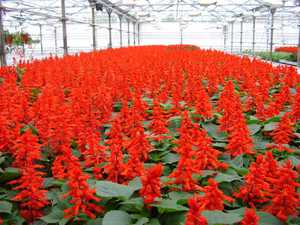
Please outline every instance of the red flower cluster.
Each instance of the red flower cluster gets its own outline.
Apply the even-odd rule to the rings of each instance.
[[[196,195],[193,198],[189,199],[188,204],[190,208],[190,209],[186,217],[186,225],[207,225],[207,223],[206,219],[202,216],[201,217],[201,212],[204,210],[224,210],[224,200],[229,201],[227,202],[232,202],[233,200],[232,198],[225,195],[224,194],[218,187],[218,183],[213,180],[214,179],[209,179],[208,184],[209,182],[209,185],[203,188],[204,196]]]
[[[259,124],[266,123],[275,116],[282,118],[278,125],[272,132],[257,131],[255,137],[269,138],[272,145],[282,150],[289,150],[298,146],[296,141],[300,116],[300,77],[295,68],[284,66],[276,67],[258,60],[233,55],[213,50],[203,50],[190,46],[143,46],[131,48],[111,49],[60,58],[54,57],[29,63],[21,63],[16,67],[0,67],[0,154],[10,159],[1,164],[1,171],[8,166],[17,167],[20,172],[20,177],[4,184],[6,189],[16,189],[16,196],[11,199],[14,203],[13,212],[20,213],[29,224],[39,218],[52,207],[48,202],[46,195],[53,187],[44,188],[44,177],[58,179],[67,184],[69,189],[65,196],[71,205],[65,211],[65,216],[87,220],[87,216],[93,218],[100,216],[103,209],[99,206],[104,204],[89,185],[88,179],[107,180],[125,185],[134,178],[141,177],[143,187],[139,192],[146,204],[151,204],[159,197],[165,197],[169,189],[177,188],[182,191],[197,192],[203,190],[206,194],[189,200],[190,211],[187,217],[187,224],[207,224],[200,213],[203,209],[212,210],[224,210],[223,200],[231,201],[222,192],[212,179],[207,187],[200,186],[206,180],[203,170],[212,170],[211,178],[221,170],[226,173],[227,168],[226,159],[246,154],[251,163],[248,174],[243,177],[239,174],[245,182],[236,197],[241,199],[247,206],[272,213],[282,220],[286,220],[287,216],[297,216],[299,198],[296,180],[299,173],[289,162],[283,164],[281,159],[296,152],[276,152],[279,156],[276,160],[270,152],[262,155],[259,147],[254,147],[254,135],[250,135],[247,122],[251,120]],[[212,123],[222,131],[227,132],[228,140],[219,140],[207,127]],[[257,223],[253,212],[247,212],[243,223]],[[161,189],[160,177],[164,175],[171,179],[166,188]],[[181,121],[180,129],[175,130],[173,126],[177,127],[178,117]],[[158,164],[148,169],[148,164]]]
[[[271,152],[267,152],[265,156],[261,155],[257,156],[256,162],[252,163],[249,169],[249,173],[245,177],[245,185],[240,190],[240,192],[235,194],[236,197],[240,198],[254,208],[259,205],[263,205],[265,210],[273,214],[285,222],[289,216],[296,216],[298,212],[297,209],[299,207],[300,197],[299,193],[297,192],[297,188],[300,187],[299,183],[295,182],[298,176],[296,172],[294,171],[290,161],[287,161],[284,165],[280,166],[274,158]]]
[[[201,170],[210,169],[226,168],[225,164],[218,161],[218,159],[220,152],[213,148],[211,141],[204,130],[199,128],[199,127],[196,123],[192,123],[188,115],[188,111],[184,111],[180,129],[180,136],[177,142],[178,147],[176,148],[176,152],[179,154],[180,158],[176,169],[170,174],[170,178],[176,179],[170,183],[180,184],[183,190],[188,191],[198,190],[199,186],[197,185],[197,181],[193,178],[193,174],[201,174]]]
[[[243,220],[241,221],[241,225],[258,225],[259,223],[259,218],[256,214],[255,210],[253,209],[249,209],[247,208],[245,212],[245,214]]]
[[[42,167],[38,162],[41,159],[40,146],[38,143],[37,137],[33,136],[30,130],[27,130],[24,134],[19,137],[16,141],[14,156],[15,156],[14,166],[20,168],[21,177],[16,180],[12,181],[11,184],[18,185],[13,189],[19,191],[15,197],[11,200],[20,202],[21,214],[25,219],[29,221],[33,221],[43,215],[42,209],[48,204],[47,195],[46,197],[47,191],[43,188],[43,184],[44,180],[43,177],[43,173],[39,171]]]
[[[161,195],[161,183],[160,178],[162,174],[163,170],[163,166],[160,164],[158,164],[144,171],[141,177],[142,187],[140,191],[140,195],[143,197],[145,204],[150,204],[154,202],[156,198],[160,197]]]
[[[298,47],[296,46],[281,46],[283,47],[279,47],[275,48],[275,51],[278,52],[282,52],[291,53],[295,55],[297,55],[298,49]]]
[[[221,127],[220,125],[221,130],[226,131],[229,135],[229,142],[226,148],[232,156],[237,156],[244,153],[249,154],[253,154],[253,144],[245,119],[243,115],[242,106],[239,96],[235,92],[234,85],[231,81],[226,84],[218,102],[218,107],[221,113],[223,111],[223,116],[220,120]]]

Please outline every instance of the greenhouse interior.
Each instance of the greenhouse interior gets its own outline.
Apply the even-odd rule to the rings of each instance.
[[[300,225],[300,0],[0,0],[0,225],[246,225]]]

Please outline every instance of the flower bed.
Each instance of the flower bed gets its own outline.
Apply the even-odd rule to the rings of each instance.
[[[300,96],[300,76],[294,68],[285,66],[275,67],[255,59],[243,58],[212,50],[202,50],[189,46],[147,46],[116,49],[43,60],[20,65],[16,68],[10,67],[0,68],[0,216],[2,224],[89,224],[118,225],[142,224],[155,225],[189,225],[224,224],[259,225],[299,224],[299,192]]]
[[[298,48],[297,46],[281,46],[283,47],[279,47],[275,48],[276,53],[277,52],[281,52],[290,53],[294,55],[295,56],[297,56]]]

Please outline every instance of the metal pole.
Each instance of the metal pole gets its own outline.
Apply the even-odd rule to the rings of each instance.
[[[128,40],[128,46],[130,46],[130,21],[131,20],[127,19],[127,26]]]
[[[62,16],[61,20],[62,22],[63,38],[63,43],[64,55],[68,55],[68,51],[67,36],[67,31],[66,22],[67,18],[66,20],[65,5],[65,0],[61,0],[61,6]]]
[[[257,17],[253,16],[253,22],[252,37],[252,53],[254,57],[255,55],[255,49],[256,39],[255,41],[256,37],[255,33],[256,31],[256,18]]]
[[[224,39],[223,46],[224,44],[223,48],[224,46],[224,51],[228,50],[227,49],[227,32],[228,28],[227,25],[224,25],[223,28],[223,35]]]
[[[297,63],[299,68],[300,66],[300,18],[299,16],[298,27],[299,31],[298,36],[298,47],[297,58]],[[300,3],[299,4],[300,6]]]
[[[111,8],[107,8],[108,17],[108,21],[109,25],[108,23],[109,28],[108,26],[109,35],[109,39],[108,48],[112,48],[112,33],[111,20],[111,16],[112,10]]]
[[[123,44],[122,41],[122,17],[124,17],[120,14],[118,15],[119,19],[119,27],[120,41],[120,46],[121,48]]]
[[[274,17],[276,10],[275,8],[271,8],[271,28],[270,32],[271,30],[270,37],[270,60],[273,61],[272,57],[273,55],[273,44],[274,28]]]
[[[233,37],[234,33],[234,22],[235,21],[231,22],[231,53],[233,53],[233,45],[234,41]]]
[[[55,26],[54,31],[54,36],[55,40],[54,38],[55,44],[55,50],[57,56],[58,54],[58,50],[57,37],[57,29]]]
[[[42,24],[39,24],[40,38],[40,51],[42,56],[44,54],[43,45],[43,41],[42,28]]]
[[[95,6],[93,6],[91,7],[92,11],[92,32],[93,38],[92,36],[93,42],[93,49],[95,52],[97,48],[96,35],[96,29],[95,14]]]
[[[180,43],[182,46],[183,42],[183,30],[184,29],[180,28]]]
[[[137,26],[138,32],[137,30],[138,34],[137,33],[138,37],[137,35],[138,38],[138,45],[140,45],[140,25],[142,24],[138,23]]]
[[[5,38],[4,33],[3,22],[2,18],[3,20],[4,9],[2,9],[2,0],[0,0],[0,66],[6,66],[6,62],[5,47]]]
[[[136,43],[136,22],[133,22],[133,41],[135,43],[133,43],[135,47]]]
[[[243,24],[244,20],[243,17],[240,23],[240,54],[244,53],[243,52]]]

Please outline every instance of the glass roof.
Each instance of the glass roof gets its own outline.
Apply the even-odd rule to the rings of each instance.
[[[177,21],[183,24],[194,22],[210,22],[227,23],[242,18],[248,18],[254,15],[258,17],[265,18],[269,16],[270,12],[270,8],[276,8],[281,18],[285,17],[289,19],[298,19],[300,14],[300,8],[297,4],[298,0],[112,0],[111,2],[125,12],[135,17],[139,22],[152,23],[157,23],[163,21]],[[24,23],[31,24],[41,24],[54,25],[58,24],[61,18],[60,0],[1,0],[6,12],[5,23],[11,26],[16,26]],[[69,23],[82,23],[91,24],[90,5],[92,1],[106,5],[104,0],[65,0],[66,4],[66,12]],[[96,20],[101,22],[101,17]]]

